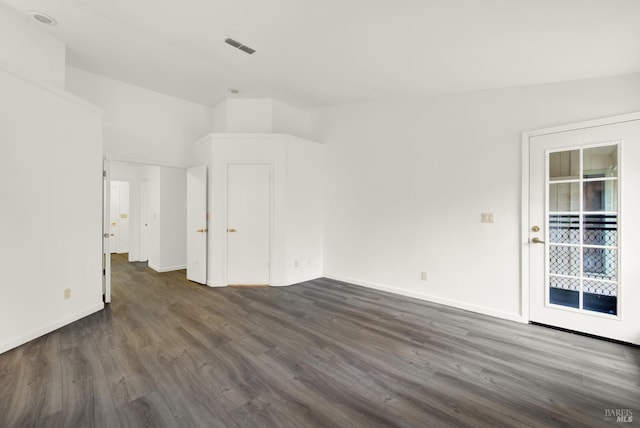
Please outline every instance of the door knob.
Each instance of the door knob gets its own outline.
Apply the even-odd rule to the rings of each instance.
[[[230,233],[232,233],[236,232],[236,229],[232,228],[230,228],[226,230]]]
[[[531,239],[531,242],[537,244],[543,244],[546,242],[541,240],[537,237],[535,237]]]
[[[200,229],[197,229],[196,232],[200,233],[204,233],[208,231],[208,229],[204,228]]]

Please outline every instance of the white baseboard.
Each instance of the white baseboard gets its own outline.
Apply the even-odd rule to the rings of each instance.
[[[213,281],[207,281],[207,286],[214,288],[221,287],[225,287],[228,285],[221,282]]]
[[[149,263],[149,267],[157,272],[162,273],[173,271],[186,269],[186,265],[173,266],[167,267],[159,267]]]
[[[285,286],[289,286],[321,278],[323,276],[315,276],[311,277],[307,277],[299,278],[294,280],[284,281],[272,282],[271,281],[270,286],[281,287]]]
[[[326,278],[332,279],[382,291],[388,292],[431,302],[461,309],[490,316],[498,318],[522,323],[525,322],[520,314],[503,311],[487,307],[422,293],[404,290],[394,287],[388,285],[375,283],[344,277],[337,275],[330,275],[324,274]]]
[[[51,332],[103,309],[105,304],[101,301],[100,303],[55,322],[49,324],[41,328],[32,331],[24,335],[4,343],[0,344],[0,354],[24,344],[28,342]]]
[[[315,276],[313,277],[303,278],[299,278],[295,280],[270,282],[268,286],[280,287],[289,286],[316,279],[323,277],[321,276]],[[210,287],[225,287],[229,285],[222,282],[209,280],[206,284]]]

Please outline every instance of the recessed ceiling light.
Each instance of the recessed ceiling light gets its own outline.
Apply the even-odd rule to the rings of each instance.
[[[242,91],[239,89],[235,88],[232,88],[228,89],[228,92],[235,95],[239,94]]]
[[[41,23],[49,25],[56,25],[57,21],[52,17],[42,12],[36,11],[29,11],[29,14],[35,19]]]

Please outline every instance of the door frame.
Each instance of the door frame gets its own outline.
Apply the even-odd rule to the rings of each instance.
[[[522,188],[521,215],[521,306],[520,310],[523,323],[530,323],[530,274],[531,270],[530,263],[530,233],[529,229],[530,223],[530,184],[531,138],[546,135],[571,131],[617,124],[632,121],[640,120],[640,112],[626,114],[579,122],[562,125],[530,131],[526,131],[522,133],[522,176],[521,180]]]
[[[110,228],[110,215],[111,193],[111,178],[110,174],[111,156],[107,153],[103,159],[103,198],[102,221],[102,255],[103,259],[102,268],[103,287],[102,287],[104,303],[111,303],[111,271]]]
[[[208,285],[208,257],[209,235],[208,230],[210,226],[209,221],[209,167],[206,163],[187,168],[187,233],[186,251],[187,259],[187,279],[196,283],[204,285]],[[204,236],[198,235],[198,239],[204,237],[204,258],[203,262],[204,274],[204,282],[200,282],[195,279],[190,278],[190,244],[192,241],[195,228],[202,228],[205,232],[195,232],[204,234]],[[189,184],[192,182],[192,171],[196,169],[200,170],[204,169],[204,179],[203,183],[204,189],[204,213],[197,214],[204,214],[199,223],[193,224],[191,222],[194,211],[191,199],[193,186]],[[196,200],[200,199],[198,196]]]
[[[275,215],[274,211],[275,203],[275,162],[267,160],[261,161],[250,161],[242,160],[240,161],[226,161],[224,164],[225,171],[224,176],[224,192],[223,196],[224,204],[223,213],[225,230],[228,226],[228,177],[230,165],[269,165],[269,192],[270,190],[269,200],[269,285],[272,285],[273,281],[275,246]],[[225,231],[223,265],[223,277],[225,286],[229,286],[228,273],[228,262],[229,258],[228,251],[228,244],[229,234]]]

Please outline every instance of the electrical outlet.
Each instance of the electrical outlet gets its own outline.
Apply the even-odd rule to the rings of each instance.
[[[71,297],[71,290],[70,288],[66,288],[65,290],[64,288],[64,300],[69,300]]]
[[[421,272],[421,280],[423,281],[427,281],[427,272]]]

